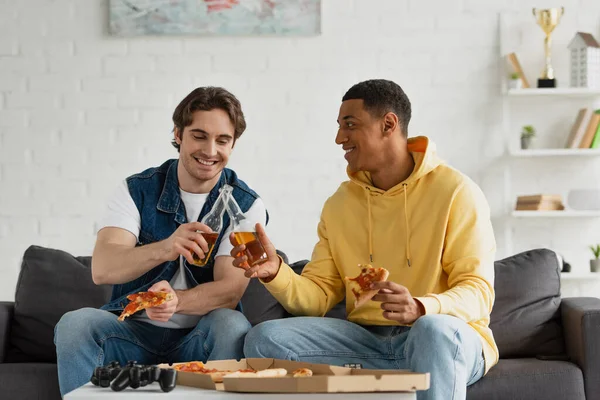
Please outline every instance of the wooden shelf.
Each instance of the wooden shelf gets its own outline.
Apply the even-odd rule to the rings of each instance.
[[[515,157],[543,157],[566,156],[600,156],[600,149],[596,148],[592,149],[586,149],[554,148],[555,149],[549,148],[551,149],[538,149],[516,150],[511,150],[511,155]]]
[[[568,272],[570,273],[561,273],[561,280],[568,280],[572,281],[579,280],[596,280],[600,279],[600,273],[593,273],[591,272],[583,274]]]
[[[514,210],[511,215],[516,218],[596,218],[600,217],[600,211],[596,211],[592,210],[588,211],[568,210],[556,211],[520,211]]]
[[[588,96],[600,96],[600,89],[574,88],[528,88],[526,89],[509,89],[507,93],[508,96],[569,96],[567,97],[575,96],[579,96],[583,97]]]

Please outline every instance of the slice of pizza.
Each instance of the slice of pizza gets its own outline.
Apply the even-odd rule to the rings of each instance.
[[[368,264],[359,264],[360,272],[356,277],[345,277],[355,298],[354,307],[357,308],[362,306],[378,293],[379,289],[371,290],[369,285],[374,282],[386,281],[389,275],[389,271],[384,268],[376,268]]]
[[[271,368],[273,369],[268,369],[256,371],[240,370],[229,373],[225,377],[257,377],[261,378],[274,377],[283,377],[287,376],[288,372],[286,369],[280,368]]]
[[[272,369],[268,369],[257,371],[256,373],[258,377],[283,377],[287,376],[288,372],[286,369],[282,368],[270,368]]]
[[[130,302],[124,309],[120,316],[118,318],[119,321],[124,321],[126,317],[128,317],[139,311],[149,308],[161,305],[162,304],[173,299],[173,294],[166,292],[155,292],[150,291],[146,292],[139,292],[128,295],[127,298]]]
[[[313,371],[307,368],[300,368],[292,372],[293,377],[309,377],[313,375]]]
[[[210,369],[206,368],[204,363],[200,361],[193,361],[185,363],[176,365],[173,368],[178,371],[185,372],[192,372],[190,373],[209,375],[214,383],[222,383],[222,377],[230,371],[220,371],[216,369]]]
[[[205,365],[203,362],[199,361],[190,361],[192,362],[187,362],[179,364],[173,366],[173,369],[184,372],[196,372],[205,369]]]
[[[192,372],[190,373],[209,375],[214,383],[222,383],[224,376],[235,372],[246,373],[252,373],[256,372],[252,369],[245,369],[236,371],[230,370],[225,370],[211,369],[205,368],[205,364],[200,361],[194,361],[175,365],[172,367],[176,370],[183,372]]]

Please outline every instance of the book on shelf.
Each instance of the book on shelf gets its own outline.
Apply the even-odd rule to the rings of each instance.
[[[579,147],[582,148],[591,148],[595,138],[598,128],[600,124],[600,113],[597,112],[593,113],[587,126],[586,130]]]
[[[522,87],[525,88],[530,88],[530,85],[527,79],[521,66],[517,56],[516,53],[512,52],[507,55],[507,59],[509,63],[510,63],[512,67],[514,72],[518,74],[520,79],[522,83]]]
[[[600,110],[597,110],[595,114],[594,115],[596,123],[596,129],[593,140],[590,146],[590,148],[594,149],[596,148],[600,148]],[[592,128],[593,130],[593,125]]]
[[[578,148],[581,143],[584,136],[591,117],[594,111],[589,108],[581,108],[578,113],[566,143],[566,148]]]
[[[575,149],[579,149],[600,148],[600,109],[596,110],[588,108],[581,108],[578,112],[567,139],[565,146],[566,148]]]
[[[562,211],[565,209],[564,205],[551,202],[543,202],[536,204],[517,204],[515,210],[518,211]]]
[[[535,195],[519,196],[517,198],[516,211],[560,211],[565,209],[562,199],[562,196],[558,195],[544,194],[539,194]]]

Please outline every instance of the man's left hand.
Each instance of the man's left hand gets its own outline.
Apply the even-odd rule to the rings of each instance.
[[[147,315],[151,320],[158,321],[167,322],[172,316],[176,311],[179,300],[176,292],[170,285],[168,281],[164,280],[159,282],[158,282],[148,289],[148,291],[161,292],[167,292],[173,294],[173,299],[166,302],[158,306],[146,309]]]
[[[402,324],[410,324],[417,320],[421,316],[425,315],[425,310],[423,306],[418,300],[414,299],[406,287],[396,283],[387,281],[377,282],[372,284],[372,289],[378,289],[379,293],[374,296],[371,300],[381,302],[381,308],[384,310],[383,317],[389,320],[396,321]]]

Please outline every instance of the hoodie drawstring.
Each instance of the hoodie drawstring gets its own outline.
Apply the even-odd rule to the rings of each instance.
[[[405,237],[406,245],[406,255],[407,263],[408,267],[411,267],[410,238],[410,230],[409,226],[407,206],[408,198],[407,190],[408,188],[406,183],[403,184],[404,190],[404,207],[405,223],[406,233]],[[373,261],[373,254],[372,231],[372,221],[371,198],[371,192],[368,187],[366,193],[367,198],[368,216],[368,233],[369,259],[372,264]]]
[[[366,193],[367,197],[368,213],[368,230],[369,259],[372,264],[373,261],[373,255],[372,234],[372,217],[371,208],[370,189],[367,188],[367,192]]]
[[[405,237],[406,243],[406,252],[407,264],[410,268],[411,264],[410,241],[409,242],[410,236],[410,231],[408,217],[407,204],[408,200],[407,189],[407,184],[405,183],[403,184],[404,188],[404,201],[405,199],[404,206],[405,221],[406,233]]]

